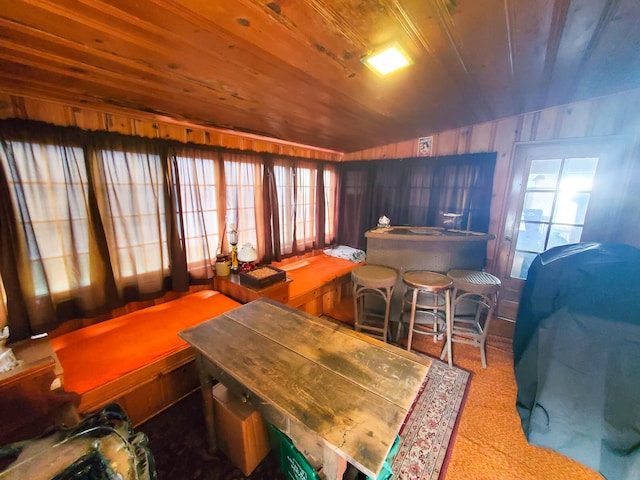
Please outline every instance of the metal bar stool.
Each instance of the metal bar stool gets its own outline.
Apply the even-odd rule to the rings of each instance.
[[[410,305],[410,313],[407,343],[407,350],[411,350],[413,334],[428,335],[433,336],[435,342],[442,335],[446,336],[445,351],[449,352],[448,366],[452,366],[451,345],[451,296],[452,282],[449,277],[435,272],[427,271],[408,271],[402,276],[405,287],[402,304],[401,322],[398,331],[398,341],[402,328],[402,324],[406,323],[403,318],[406,313],[406,308]]]
[[[356,331],[362,331],[387,342],[391,298],[398,275],[394,269],[387,267],[375,265],[363,265],[352,270],[351,277],[353,285],[354,311],[354,326]],[[372,297],[384,301],[384,314],[380,313],[374,309],[376,303]],[[365,298],[368,304],[365,309]],[[383,318],[381,324],[378,318]]]
[[[453,282],[452,309],[452,342],[467,344],[480,348],[482,367],[486,369],[486,339],[493,315],[498,299],[501,283],[498,278],[488,273],[481,271],[457,269],[453,269],[446,274]],[[448,352],[443,349],[440,358],[444,359]]]

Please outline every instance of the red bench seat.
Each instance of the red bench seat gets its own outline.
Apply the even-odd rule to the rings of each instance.
[[[122,397],[138,389],[138,387],[189,363],[194,357],[189,346],[176,334],[180,331],[217,316],[241,304],[215,291],[203,290],[157,305],[146,308],[76,330],[54,338],[50,340],[64,371],[64,389],[81,394],[80,413],[96,409],[112,401],[127,402]],[[127,409],[139,410],[136,401],[148,404],[165,403],[158,396],[166,395],[167,391],[138,393],[140,398],[131,401],[131,405],[123,405]],[[134,421],[147,418],[136,419],[136,412],[129,412]],[[178,400],[168,395],[170,403]],[[144,417],[151,415],[140,413]]]

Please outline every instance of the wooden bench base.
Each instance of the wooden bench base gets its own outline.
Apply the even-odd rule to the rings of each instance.
[[[178,332],[237,307],[239,303],[217,292],[211,291],[200,291],[95,324],[53,338],[51,342],[64,370],[63,381],[65,390],[78,392],[81,396],[78,411],[82,414],[92,413],[112,402],[120,403],[136,426],[183,398],[198,388],[199,381],[194,363],[195,355],[191,348],[178,337]]]
[[[325,255],[318,255],[287,262],[281,262],[274,265],[287,271],[287,281],[278,283],[262,289],[254,289],[241,284],[237,274],[215,278],[215,289],[241,303],[247,303],[262,297],[266,297],[316,316],[327,315],[347,299],[352,297],[351,276],[351,270],[359,265],[344,260],[334,259]]]
[[[87,391],[82,394],[78,411],[82,414],[92,413],[110,402],[117,402],[126,410],[135,426],[142,423],[180,400],[198,388],[199,382],[192,350],[186,344],[184,348],[167,355]],[[351,296],[351,280],[350,271],[358,265],[346,261],[317,256],[306,259],[290,271],[285,287],[275,286],[259,291],[249,291],[244,287],[227,279],[216,279],[215,287],[222,293],[243,303],[264,295],[310,314],[318,316],[329,313]],[[156,305],[163,302],[155,301]]]
[[[351,284],[351,272],[358,264],[345,260],[328,256],[324,254],[319,254],[300,259],[294,261],[282,262],[275,265],[287,272],[287,278],[291,280],[287,305],[313,315],[318,316],[329,313],[346,299],[352,297]]]
[[[114,402],[120,404],[125,410],[135,426],[145,422],[157,414],[171,406],[199,388],[199,380],[192,349],[189,347],[168,357],[156,361],[82,395],[81,402],[78,409],[81,414],[85,414],[97,411],[108,403]]]
[[[292,307],[316,316],[320,316],[324,314],[328,314],[346,299],[352,297],[351,284],[351,275],[348,273],[338,277],[331,281],[309,291],[297,297],[290,298],[287,304]]]

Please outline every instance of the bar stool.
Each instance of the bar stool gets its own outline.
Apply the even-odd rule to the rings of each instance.
[[[498,299],[501,283],[498,278],[486,272],[481,271],[458,269],[452,269],[446,273],[453,283],[452,308],[452,342],[456,342],[470,345],[480,348],[482,367],[486,369],[486,340],[489,328]],[[444,359],[447,352],[443,349],[440,358]],[[482,313],[486,313],[483,323]]]
[[[404,274],[402,279],[405,286],[405,291],[402,301],[401,323],[398,329],[398,341],[400,336],[402,323],[406,323],[403,319],[407,306],[410,306],[410,313],[407,343],[407,350],[411,350],[413,334],[428,335],[433,336],[435,342],[441,335],[446,335],[445,351],[449,352],[448,364],[452,367],[451,345],[450,341],[451,337],[451,298],[452,280],[445,275],[429,271],[409,271]]]
[[[363,331],[386,342],[388,331],[390,306],[393,289],[398,277],[397,273],[393,268],[375,265],[363,265],[352,270],[351,277],[353,285],[354,311],[354,326],[356,331]],[[372,308],[365,308],[365,299],[372,296],[378,297],[385,303],[384,314],[379,313]],[[374,321],[377,318],[382,318],[382,325]],[[372,302],[369,298],[369,307]]]

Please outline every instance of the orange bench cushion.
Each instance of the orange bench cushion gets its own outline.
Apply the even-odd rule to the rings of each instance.
[[[176,333],[242,305],[216,291],[206,290],[184,296],[166,303],[160,304],[79,329],[52,339],[51,342],[64,371],[65,390],[82,394],[134,370],[187,347],[186,343]]]
[[[286,264],[282,264],[278,267],[287,271],[287,277],[293,280],[289,288],[289,294],[290,298],[294,298],[319,288],[337,278],[349,273],[355,268],[363,264],[357,264],[351,261],[323,254],[310,257],[296,262]]]

